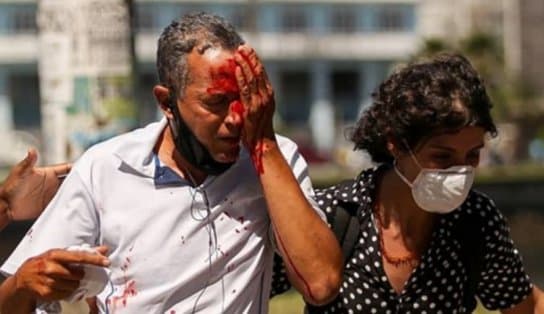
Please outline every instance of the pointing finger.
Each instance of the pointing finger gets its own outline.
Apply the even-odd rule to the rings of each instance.
[[[86,252],[80,251],[69,251],[62,249],[56,249],[49,252],[50,258],[60,263],[67,264],[73,263],[76,264],[89,264],[98,266],[102,267],[109,266],[110,262],[108,258],[100,254]]]
[[[106,246],[96,246],[98,247],[93,247],[94,250],[98,252],[97,253],[101,254],[101,255],[105,256],[109,250],[110,249]]]

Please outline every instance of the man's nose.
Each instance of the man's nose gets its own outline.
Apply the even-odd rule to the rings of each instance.
[[[244,109],[242,103],[239,101],[233,101],[229,106],[229,111],[226,117],[225,122],[230,125],[239,127],[243,124],[244,118]]]

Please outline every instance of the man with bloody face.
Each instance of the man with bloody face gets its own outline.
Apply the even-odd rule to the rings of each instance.
[[[11,275],[0,287],[2,313],[28,312],[36,307],[47,309],[50,302],[72,297],[83,275],[75,263],[108,266],[108,286],[92,301],[94,311],[109,313],[122,309],[124,313],[267,313],[274,250],[284,258],[291,282],[310,303],[321,304],[334,298],[339,288],[341,273],[341,254],[337,243],[316,206],[306,164],[293,142],[276,134],[273,127],[274,94],[262,64],[253,49],[246,45],[229,24],[219,17],[203,13],[185,16],[166,27],[159,40],[157,62],[160,83],[152,89],[165,119],[97,145],[86,152],[74,166],[58,193],[32,228],[32,236],[26,236],[0,270]],[[84,244],[96,247],[99,254],[68,251],[62,248]]]

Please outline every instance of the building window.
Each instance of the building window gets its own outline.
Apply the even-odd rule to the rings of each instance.
[[[9,75],[8,87],[11,98],[11,102],[16,105],[13,106],[13,116],[14,124],[16,129],[32,131],[38,131],[41,126],[41,116],[39,90],[39,80],[37,72],[33,73],[14,73]]]
[[[310,89],[310,73],[303,71],[291,72],[292,71],[280,73],[279,78],[280,78],[278,104],[278,111],[282,120],[286,122],[286,124],[291,126],[304,125],[307,123],[310,111]]]
[[[331,15],[331,28],[333,32],[346,33],[352,33],[356,31],[357,27],[357,19],[356,12],[352,8],[346,7],[333,8]]]
[[[304,10],[300,7],[291,6],[287,6],[282,10],[281,23],[282,31],[287,32],[305,32],[308,28],[308,18]]]
[[[34,33],[37,31],[36,16],[36,9],[22,9],[14,11],[12,18],[13,18],[13,25],[12,25],[14,33]]]
[[[248,13],[249,8],[243,7],[238,7],[230,13],[229,21],[230,21],[235,28],[239,31],[248,31],[250,27],[250,17]]]
[[[146,32],[155,30],[155,14],[154,10],[148,7],[142,7],[138,6],[136,10],[135,19],[136,30]]]
[[[410,13],[409,7],[404,6],[392,5],[385,5],[378,8],[376,16],[376,27],[378,31],[403,31],[408,30],[409,26]]]
[[[345,71],[334,71],[332,74],[332,95],[336,118],[344,122],[350,122],[354,121],[358,118],[360,101],[359,90],[359,72],[347,70]]]

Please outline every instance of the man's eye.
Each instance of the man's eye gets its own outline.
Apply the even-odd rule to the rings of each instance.
[[[227,97],[223,96],[215,96],[211,98],[209,98],[206,102],[206,104],[210,106],[219,106],[223,104],[228,103],[228,101]]]

